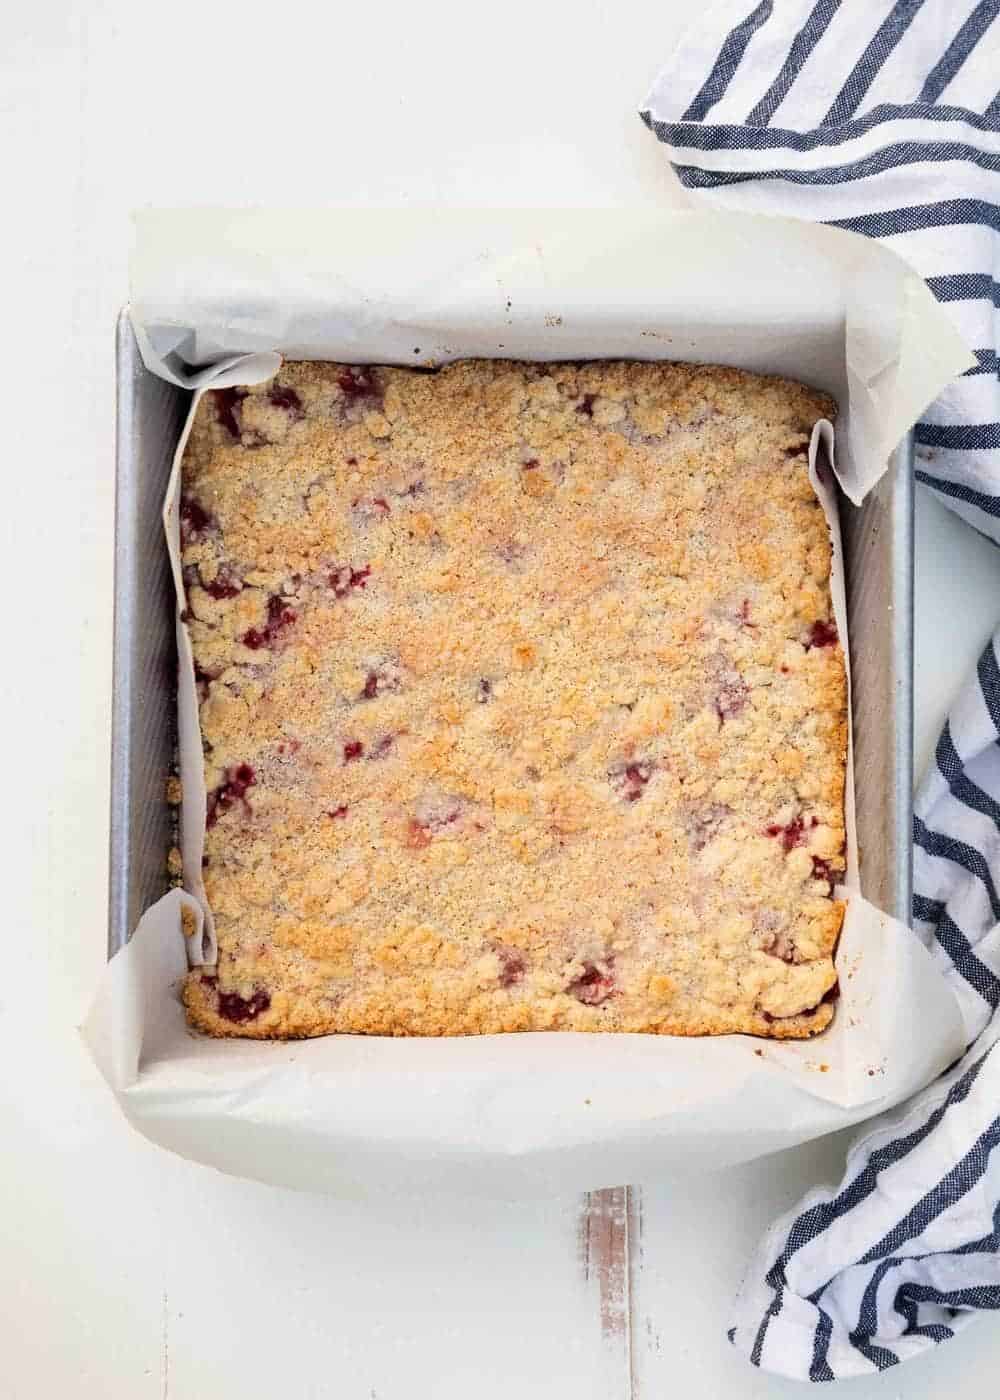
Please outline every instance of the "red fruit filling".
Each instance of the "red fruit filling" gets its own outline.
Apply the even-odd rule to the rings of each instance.
[[[328,811],[327,815],[334,819],[341,819],[345,818],[349,810],[348,806],[344,804]]]
[[[367,673],[364,685],[359,696],[359,700],[372,700],[385,693],[398,691],[401,687],[402,681],[398,667],[391,662],[385,662],[374,665]]]
[[[362,741],[353,740],[346,742],[343,746],[343,755],[345,764],[360,759],[364,750]]]
[[[196,662],[194,666],[194,673],[199,704],[204,703],[208,696],[210,682],[218,677],[206,671]]]
[[[373,396],[378,392],[377,387],[370,370],[365,367],[345,367],[337,377],[338,384],[348,401],[352,401]]]
[[[243,399],[247,397],[247,389],[238,387],[231,387],[212,391],[217,420],[236,440],[241,438],[241,427],[238,412],[239,405]]]
[[[195,498],[182,495],[179,508],[181,540],[182,546],[210,530],[215,528],[216,522],[214,518]]]
[[[276,407],[298,416],[302,414],[303,408],[299,395],[292,388],[275,384],[271,386],[268,395],[270,403]]]
[[[651,773],[651,764],[631,764],[625,770],[624,776],[627,786],[626,798],[630,801],[637,800],[648,781]]]
[[[601,1004],[615,992],[612,972],[603,973],[594,963],[587,962],[581,975],[567,986],[566,991],[584,1004],[594,1006]]]
[[[271,595],[268,601],[267,616],[269,629],[278,629],[292,623],[296,620],[296,613],[287,606],[285,600],[279,595]]]
[[[806,825],[802,815],[798,814],[786,824],[773,824],[765,828],[765,834],[771,837],[780,837],[783,848],[787,853],[803,844],[805,840]],[[815,816],[810,819],[810,827],[818,826],[818,820]]]
[[[242,590],[242,583],[232,570],[230,565],[224,563],[219,569],[214,579],[207,583],[202,582],[201,585],[206,593],[216,600],[227,599],[237,596]]]
[[[361,521],[379,519],[390,513],[391,508],[387,500],[381,496],[370,498],[359,497],[352,500],[352,510]]]
[[[418,803],[418,810],[423,810],[423,814],[409,819],[407,830],[406,844],[412,848],[419,849],[427,846],[433,837],[444,832],[458,821],[462,814],[464,804],[460,798],[445,799],[436,798],[425,804]]]
[[[494,949],[500,965],[498,979],[500,987],[508,988],[522,980],[526,969],[526,961],[520,950],[503,944],[497,944]]]
[[[248,1001],[236,993],[218,993],[218,1012],[221,1017],[237,1024],[242,1024],[255,1019],[270,1007],[271,999],[269,992],[257,987]]]
[[[270,595],[267,607],[267,620],[263,629],[251,628],[241,637],[243,644],[253,650],[273,646],[280,636],[281,632],[297,620],[297,614],[280,595]]]
[[[624,801],[635,802],[642,796],[645,787],[650,779],[654,765],[649,762],[632,762],[620,770],[612,771],[609,775],[612,785]]]
[[[374,743],[368,755],[368,760],[378,760],[386,757],[393,747],[395,735],[385,735]]]
[[[227,771],[225,782],[207,795],[206,814],[206,827],[213,827],[221,816],[238,802],[242,802],[249,813],[250,808],[246,796],[247,789],[255,784],[256,778],[254,770],[249,764],[243,763]]]
[[[366,565],[358,571],[348,565],[338,566],[329,576],[328,581],[329,585],[333,590],[337,598],[344,598],[355,588],[365,588],[371,572],[371,565]]]
[[[839,640],[838,634],[835,623],[829,620],[818,620],[813,623],[805,643],[806,649],[830,647],[835,646]]]

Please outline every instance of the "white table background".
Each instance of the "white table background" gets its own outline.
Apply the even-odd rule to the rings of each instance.
[[[691,7],[676,0],[511,0],[490,8],[449,0],[339,4],[35,0],[6,12],[0,67],[0,131],[6,172],[2,218],[5,503],[0,511],[4,567],[2,703],[7,804],[4,974],[0,980],[0,1397],[4,1400],[211,1400],[324,1397],[340,1400],[615,1400],[627,1396],[780,1397],[801,1391],[752,1372],[724,1341],[728,1306],[749,1250],[767,1221],[812,1183],[839,1174],[844,1144],[829,1140],[737,1171],[643,1191],[641,1251],[633,1238],[631,1357],[602,1340],[600,1288],[581,1265],[580,1200],[491,1205],[394,1199],[355,1204],[228,1179],[155,1149],[128,1129],[75,1037],[104,956],[113,526],[113,321],[126,296],[130,208],[199,203],[661,206],[679,198],[660,150],[634,111]],[[918,762],[930,752],[945,709],[1000,613],[1000,554],[923,495],[918,506]],[[854,1397],[992,1397],[1000,1358],[1000,1321],[986,1320],[920,1364],[849,1388]]]

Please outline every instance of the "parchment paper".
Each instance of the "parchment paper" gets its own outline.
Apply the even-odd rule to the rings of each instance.
[[[186,631],[178,625],[186,893],[176,890],[146,913],[127,948],[110,962],[84,1034],[124,1110],[140,1132],[184,1155],[261,1180],[344,1193],[390,1187],[511,1195],[581,1189],[651,1178],[672,1166],[723,1166],[843,1127],[902,1099],[946,1066],[963,1048],[958,1007],[916,935],[867,904],[860,895],[851,800],[848,804],[847,914],[837,958],[842,994],[832,1028],[812,1042],[781,1043],[740,1036],[698,1039],[557,1033],[430,1039],[333,1036],[294,1043],[216,1042],[189,1032],[174,988],[188,965],[179,912],[186,901],[198,915],[191,960],[214,956],[200,873],[205,806],[194,680]],[[973,361],[919,279],[884,247],[839,231],[764,217],[709,214],[330,212],[307,216],[211,213],[143,216],[133,274],[133,314],[147,366],[175,382],[198,386],[256,382],[287,357],[425,364],[472,354],[547,359],[615,356],[701,360],[790,375],[828,390],[839,400],[836,473],[850,498],[859,500],[881,473],[893,445],[943,384]],[[833,487],[815,476],[820,439],[833,454],[830,425],[817,425],[810,452],[812,478],[834,532],[833,604],[841,637],[848,635]],[[171,490],[166,513],[176,561],[176,490]]]

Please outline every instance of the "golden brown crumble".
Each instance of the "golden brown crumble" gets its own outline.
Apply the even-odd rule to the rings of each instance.
[[[830,894],[844,863],[845,670],[830,611],[828,527],[807,477],[807,443],[814,421],[835,411],[827,397],[794,383],[717,367],[656,363],[528,364],[475,360],[432,372],[289,362],[269,384],[205,394],[186,450],[181,518],[188,621],[197,666],[208,797],[204,879],[218,934],[218,966],[191,972],[184,993],[191,1022],[212,1034],[281,1038],[339,1032],[434,1035],[553,1029],[810,1036],[830,1022],[836,980],[832,957],[844,909]]]

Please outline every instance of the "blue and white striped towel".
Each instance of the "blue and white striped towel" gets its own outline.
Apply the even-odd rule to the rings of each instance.
[[[699,19],[658,77],[642,112],[684,185],[715,206],[802,216],[884,239],[915,266],[949,309],[980,363],[929,407],[917,428],[917,477],[981,532],[1000,544],[1000,25],[998,0],[764,0],[724,0]],[[1000,631],[950,715],[915,806],[914,925],[954,987],[964,1014],[970,1049],[960,1063],[896,1114],[867,1127],[852,1149],[839,1187],[812,1193],[768,1231],[741,1289],[729,1338],[758,1367],[819,1382],[880,1371],[945,1340],[983,1310],[1000,1309],[1000,1046],[1000,821]]]

